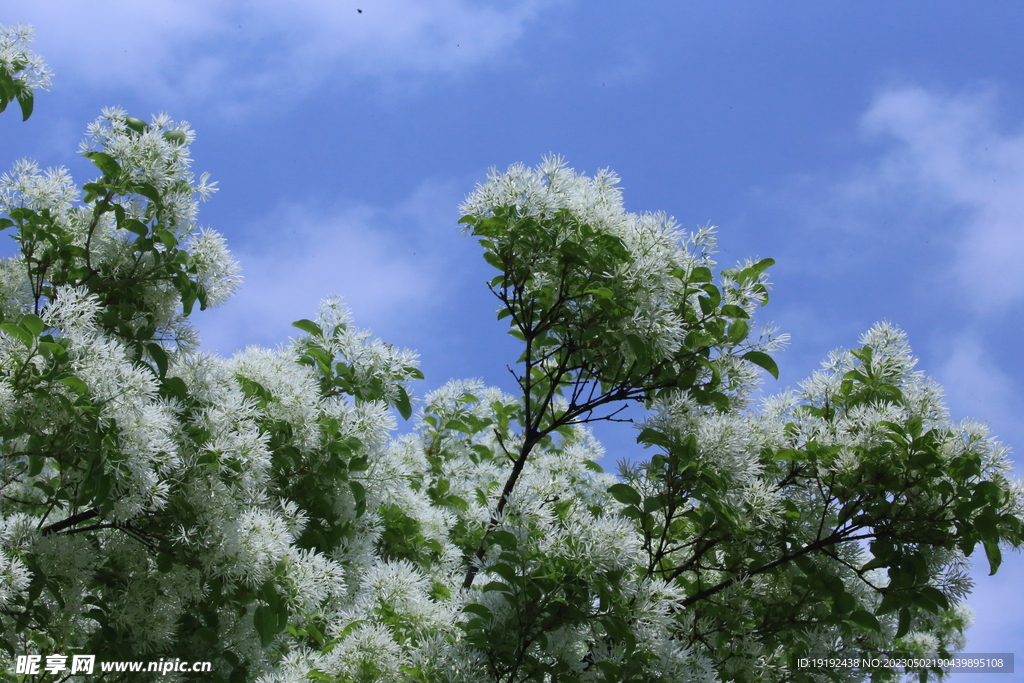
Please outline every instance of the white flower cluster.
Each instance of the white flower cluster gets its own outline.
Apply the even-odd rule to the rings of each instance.
[[[31,42],[33,30],[30,26],[18,24],[13,26],[0,25],[0,67],[28,92],[46,88],[50,85],[52,74],[39,55],[32,52],[28,47]]]
[[[553,238],[556,245],[578,239],[581,228],[619,239],[629,258],[617,260],[608,272],[596,273],[612,291],[615,301],[632,312],[620,329],[606,331],[637,335],[653,348],[657,360],[671,358],[679,349],[690,329],[682,313],[685,306],[697,310],[699,294],[679,276],[689,274],[697,267],[713,268],[716,243],[714,226],[706,226],[689,235],[683,233],[675,219],[663,213],[629,213],[624,210],[618,176],[606,168],[591,177],[574,172],[561,157],[551,155],[534,169],[517,162],[504,173],[490,168],[487,180],[469,195],[459,210],[476,220],[485,219],[501,211],[510,211],[516,220],[532,220],[560,226]],[[726,276],[722,282],[723,302],[744,308],[748,314],[766,299],[759,286],[767,283],[763,274],[754,280],[740,283]],[[550,254],[529,254],[534,281],[527,286],[535,290],[556,285],[562,271]],[[786,341],[783,337],[773,337],[773,329],[765,328],[754,347],[769,350]],[[569,222],[558,222],[558,216],[569,215]],[[634,350],[622,348],[628,359]],[[741,270],[752,263],[738,264]]]
[[[104,109],[101,116],[87,127],[87,135],[80,145],[81,154],[96,151],[111,155],[132,182],[152,185],[160,193],[162,207],[168,212],[168,223],[180,230],[179,235],[187,234],[193,227],[198,208],[195,196],[202,200],[208,199],[216,190],[216,182],[210,182],[208,173],[202,173],[197,184],[191,169],[189,146],[196,136],[186,121],[173,122],[167,114],[155,115],[141,131],[133,129],[125,111],[118,107]],[[144,216],[145,203],[141,199],[124,208],[133,210],[135,216]]]
[[[11,552],[21,546],[16,529],[31,524],[30,518],[23,513],[4,517],[0,517],[0,608],[5,607],[9,601],[27,588],[30,580],[30,572],[22,560]]]
[[[29,159],[23,159],[14,163],[11,171],[0,175],[0,212],[9,213],[12,208],[25,207],[37,212],[46,210],[65,219],[68,211],[68,207],[79,198],[79,191],[67,170],[62,167],[41,172],[36,162]]]
[[[113,108],[91,126],[84,147],[121,195],[87,184],[84,207],[68,174],[22,161],[0,179],[0,211],[15,216],[36,212],[83,276],[72,285],[55,282],[45,295],[25,254],[0,264],[0,637],[18,653],[45,647],[77,651],[101,644],[143,654],[186,654],[263,683],[307,681],[311,675],[353,682],[575,680],[591,682],[620,678],[679,683],[748,677],[752,661],[764,680],[785,680],[784,648],[753,626],[774,627],[768,604],[808,625],[789,640],[824,652],[842,646],[850,628],[834,611],[873,626],[888,577],[879,569],[861,571],[871,555],[854,541],[806,557],[792,548],[821,542],[845,512],[831,509],[862,469],[900,423],[935,430],[940,464],[979,459],[971,480],[1007,493],[999,516],[1024,516],[1021,484],[1010,482],[1005,450],[975,424],[950,425],[940,389],[916,371],[902,332],[884,323],[870,330],[858,351],[837,353],[801,389],[749,406],[757,375],[725,346],[713,344],[729,395],[712,407],[685,393],[665,398],[643,426],[662,436],[674,470],[633,468],[616,477],[600,470],[603,449],[584,426],[568,424],[539,435],[518,399],[475,380],[449,383],[426,397],[412,433],[396,436],[392,407],[409,414],[408,380],[420,376],[416,356],[357,329],[339,298],[324,301],[315,322],[295,323],[308,333],[275,350],[251,347],[227,359],[199,352],[184,318],[180,282],[131,280],[177,247],[213,306],[228,298],[240,278],[221,237],[195,225],[197,203],[216,188],[190,171],[190,128],[159,115],[146,125]],[[712,264],[713,229],[685,237],[667,215],[625,213],[616,176],[607,170],[586,179],[552,156],[532,170],[520,165],[490,176],[462,208],[479,220],[509,209],[517,220],[552,223],[556,240],[614,236],[604,280],[628,313],[600,334],[637,335],[660,357],[673,358],[684,342],[686,306],[698,306],[689,275]],[[921,542],[912,560],[955,609],[916,616],[903,642],[912,649],[955,647],[968,617],[957,604],[970,588],[962,551]],[[734,274],[722,282],[723,300],[748,312],[763,301],[764,278]],[[877,646],[895,640],[898,617],[884,615],[862,642]],[[0,36],[0,65],[13,69],[27,33]],[[798,603],[813,581],[828,585],[835,606]],[[130,303],[103,299],[105,290],[132,282]],[[545,254],[533,254],[538,288],[545,286]],[[769,331],[749,347],[769,350],[779,339]],[[45,84],[41,66],[28,66],[38,86]],[[552,395],[555,415],[568,401]]]
[[[174,123],[165,115],[154,117],[150,125],[136,121],[134,129],[123,109],[108,109],[90,126],[81,150],[106,154],[120,166],[124,188],[146,188],[111,198],[127,219],[168,231],[189,256],[196,283],[204,290],[207,305],[216,306],[226,301],[242,282],[239,269],[218,233],[195,224],[199,200],[206,199],[217,189],[205,173],[197,181],[190,169],[189,143],[195,136],[185,123]],[[23,207],[46,217],[55,232],[67,235],[54,243],[70,240],[69,248],[83,254],[90,273],[85,279],[135,279],[134,294],[142,311],[126,325],[137,330],[155,327],[157,337],[169,348],[194,349],[198,342],[195,331],[182,314],[181,294],[165,274],[148,280],[146,274],[159,272],[155,253],[139,250],[135,234],[117,228],[112,211],[101,211],[101,198],[94,196],[89,204],[79,204],[80,193],[65,168],[41,170],[34,161],[20,160],[0,178],[0,213]],[[52,270],[35,275],[34,293],[24,278],[29,264],[19,255],[0,263],[0,310],[13,315],[35,295],[37,310],[42,304],[40,287],[47,279],[63,275]],[[68,257],[60,253],[50,259],[59,262]],[[166,242],[157,246],[157,250],[167,250]]]
[[[582,222],[615,234],[623,234],[626,230],[627,216],[624,212],[618,176],[609,169],[602,169],[591,179],[568,168],[564,159],[556,155],[547,155],[534,170],[517,161],[503,174],[493,167],[489,169],[487,181],[476,188],[460,207],[462,213],[475,216],[493,215],[495,207],[515,207],[520,216],[541,219],[550,218],[562,210],[568,210]]]

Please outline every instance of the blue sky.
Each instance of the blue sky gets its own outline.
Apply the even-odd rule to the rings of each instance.
[[[247,283],[229,304],[197,316],[207,348],[227,354],[248,344],[276,345],[291,335],[290,321],[315,314],[317,301],[333,293],[346,297],[358,322],[391,343],[419,351],[427,378],[418,394],[453,377],[476,377],[508,387],[505,365],[516,356],[483,283],[491,276],[474,242],[457,232],[457,205],[492,166],[535,162],[551,151],[588,174],[607,166],[620,174],[629,211],[665,210],[689,230],[709,223],[720,226],[720,260],[726,267],[745,257],[773,257],[774,299],[762,313],[793,337],[780,357],[780,389],[807,376],[833,347],[851,347],[876,320],[887,319],[906,329],[923,370],[944,384],[953,415],[989,421],[995,434],[1018,451],[1024,450],[1024,366],[1018,353],[1024,288],[1024,4],[1004,2],[811,3],[699,2],[672,3],[553,0],[294,0],[290,2],[5,0],[0,22],[35,24],[37,49],[56,72],[51,92],[41,94],[30,122],[0,116],[0,166],[27,155],[46,165],[67,165],[81,182],[90,176],[87,162],[73,156],[86,124],[105,106],[120,105],[139,118],[163,110],[196,128],[195,169],[210,172],[221,189],[202,209],[201,221],[224,234],[243,268]],[[1010,553],[996,578],[978,568],[969,652],[1011,652],[1024,641],[1024,556]],[[600,430],[611,460],[637,452],[627,428]],[[957,683],[988,677],[955,675]]]

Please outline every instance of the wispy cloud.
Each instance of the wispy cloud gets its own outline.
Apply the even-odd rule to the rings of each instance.
[[[943,385],[954,413],[983,416],[991,422],[1003,425],[1015,425],[1019,420],[1020,396],[1015,386],[1014,378],[993,359],[993,354],[975,334],[966,330],[954,340],[948,356],[935,374]],[[1019,428],[1010,434],[1001,434],[1002,438],[1017,441],[1024,433]]]
[[[454,184],[424,182],[399,206],[387,209],[349,202],[317,207],[309,203],[282,205],[269,212],[267,219],[235,234],[249,237],[235,240],[231,250],[242,266],[245,280],[239,292],[221,308],[197,315],[205,348],[226,355],[249,344],[273,346],[298,333],[289,326],[296,319],[314,316],[320,301],[331,295],[341,295],[352,309],[358,326],[373,328],[385,341],[408,335],[409,330],[424,329],[423,321],[441,308],[454,306],[470,281],[475,291],[486,276],[473,267],[479,260],[475,243],[459,234],[455,224],[458,217],[453,209],[461,200]]]
[[[162,98],[216,99],[218,106],[237,106],[291,97],[329,81],[343,83],[352,78],[372,78],[386,85],[390,79],[456,73],[505,57],[531,20],[555,0],[512,0],[502,3],[462,0],[311,0],[235,2],[224,0],[154,0],[144,3],[116,0],[101,4],[55,0],[9,0],[5,5],[5,21],[35,24],[38,47],[62,78],[97,85],[127,85]]]
[[[950,94],[911,85],[880,91],[859,121],[865,154],[855,167],[794,178],[764,196],[796,224],[789,237],[789,261],[844,303],[832,308],[832,319],[808,321],[809,329],[841,331],[851,317],[880,316],[879,310],[897,312],[928,337],[911,340],[933,374],[943,385],[954,417],[969,415],[988,421],[997,438],[1024,448],[1022,373],[1024,365],[1017,361],[1020,331],[1014,312],[1024,308],[1024,179],[1024,129],[1004,124],[997,90],[990,87]],[[977,625],[968,632],[968,652],[1008,652],[1021,641],[1021,592],[1012,588],[1024,580],[1024,557],[1006,552],[998,576],[989,578],[984,555],[975,558],[976,592],[967,600],[978,611]],[[955,674],[953,681],[975,680],[967,674]]]
[[[844,303],[825,312],[835,318],[824,327],[838,329],[855,316],[869,320],[895,314],[897,323],[930,333],[928,337],[911,338],[917,351],[928,356],[927,365],[947,387],[952,413],[989,419],[1003,439],[1024,444],[1024,431],[1018,426],[1024,395],[1020,388],[1024,368],[1012,350],[1020,331],[1007,329],[1007,323],[1024,305],[1024,134],[1019,121],[1007,127],[995,88],[980,88],[952,94],[911,85],[880,91],[859,121],[865,151],[858,164],[826,174],[810,174],[790,179],[764,196],[792,223],[781,262],[811,278]]]
[[[852,179],[839,185],[848,202],[869,206],[899,207],[903,215],[932,216],[935,223],[917,220],[901,255],[911,280],[919,286],[913,295],[937,316],[932,351],[946,355],[935,374],[946,387],[953,414],[972,414],[990,420],[1004,440],[1024,444],[1019,416],[1024,407],[1024,392],[1019,391],[1021,366],[1007,350],[1016,345],[1016,334],[1007,335],[1007,316],[1024,302],[1024,187],[1024,134],[1019,121],[1011,128],[1001,124],[998,92],[991,87],[952,94],[911,86],[881,92],[861,120],[867,140],[883,144],[881,154]]]
[[[868,176],[863,177],[860,188],[881,194],[908,193],[918,201],[929,201],[949,210],[962,209],[962,218],[954,236],[956,247],[955,271],[961,287],[974,289],[982,280],[985,284],[984,296],[970,296],[970,304],[980,311],[989,311],[1024,298],[1024,208],[1024,131],[999,131],[996,93],[992,89],[951,95],[934,93],[919,87],[907,87],[881,93],[861,121],[866,134],[890,139],[893,144]]]

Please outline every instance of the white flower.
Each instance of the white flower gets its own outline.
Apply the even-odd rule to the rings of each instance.
[[[337,644],[333,651],[319,662],[317,668],[331,675],[342,676],[353,683],[397,683],[405,677],[400,668],[406,661],[400,647],[386,627],[379,624],[361,625]]]
[[[515,163],[504,174],[490,168],[487,179],[465,201],[460,209],[476,221],[499,215],[509,215],[508,234],[513,236],[524,219],[540,220],[556,244],[579,240],[581,235],[601,234],[617,238],[630,256],[613,267],[614,272],[590,274],[604,280],[603,288],[611,288],[618,303],[632,310],[632,316],[606,332],[635,335],[649,344],[662,360],[676,355],[690,329],[681,312],[686,306],[696,306],[699,293],[680,279],[679,274],[691,272],[697,266],[710,267],[716,265],[710,258],[715,246],[714,227],[703,228],[693,235],[685,236],[674,219],[663,213],[625,213],[617,176],[606,168],[590,178],[567,167],[562,157],[548,156],[534,170]],[[525,284],[527,297],[565,277],[559,260],[547,253],[530,254],[531,279]],[[725,301],[750,311],[764,301],[764,294],[755,288],[768,284],[763,275],[755,281],[740,285],[727,279],[723,283]],[[759,348],[775,347],[783,340],[766,337],[757,342]],[[622,351],[626,359],[633,358],[634,351],[626,344]]]
[[[206,288],[209,307],[216,307],[228,300],[241,284],[242,279],[240,266],[231,256],[227,249],[225,240],[217,232],[204,228],[190,236],[186,244],[186,249],[195,260],[199,282]]]
[[[290,598],[296,610],[301,614],[314,614],[333,606],[337,607],[337,603],[346,595],[346,586],[344,578],[344,571],[338,563],[317,552],[290,548],[285,557],[285,580],[290,588]]]
[[[63,167],[51,168],[42,173],[36,162],[29,159],[22,159],[14,163],[12,170],[0,176],[0,212],[9,213],[12,209],[20,207],[27,208],[37,212],[48,211],[61,223],[66,224],[66,216],[72,205],[79,197],[79,192],[67,170]]]
[[[31,574],[20,558],[12,556],[0,549],[0,607],[3,607],[27,588],[31,580]]]
[[[29,92],[40,89],[46,89],[51,83],[50,78],[52,74],[39,56],[28,49],[28,45],[31,43],[33,30],[30,26],[19,24],[14,26],[0,26],[0,67],[13,77],[16,83]]]

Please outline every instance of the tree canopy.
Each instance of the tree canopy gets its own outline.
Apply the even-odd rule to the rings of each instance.
[[[327,299],[315,316],[294,323],[300,334],[278,349],[249,348],[229,359],[202,352],[190,316],[227,300],[241,279],[221,236],[196,224],[197,207],[216,187],[191,171],[192,130],[164,115],[144,121],[110,108],[88,127],[81,151],[99,175],[78,187],[65,169],[44,170],[24,159],[0,178],[0,228],[13,236],[19,250],[0,267],[0,669],[24,654],[95,654],[99,660],[187,659],[213,662],[205,680],[370,682],[800,681],[896,679],[892,670],[799,670],[794,659],[811,654],[909,656],[957,652],[969,623],[967,558],[980,546],[995,574],[1004,547],[1024,544],[1024,488],[1010,478],[1006,450],[977,423],[951,420],[937,384],[918,372],[904,333],[890,324],[875,325],[851,351],[836,351],[800,388],[758,400],[757,387],[784,338],[753,320],[768,300],[770,258],[717,270],[713,228],[685,235],[668,215],[625,213],[615,174],[578,175],[557,157],[491,174],[462,205],[464,231],[478,238],[496,274],[488,284],[522,352],[510,365],[518,391],[511,395],[476,381],[453,381],[417,400],[410,384],[421,377],[415,354],[384,343],[356,327],[340,299]],[[27,48],[25,31],[9,29],[0,38],[0,105],[18,101],[25,119],[32,113],[33,92],[48,82],[45,66]],[[629,402],[648,409],[637,436],[653,455],[606,473],[588,422],[617,419]],[[396,415],[416,421],[413,432],[395,437]]]

